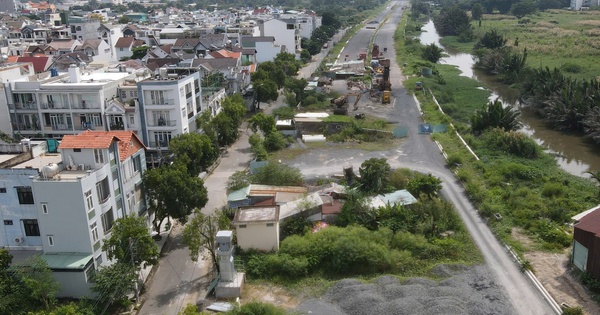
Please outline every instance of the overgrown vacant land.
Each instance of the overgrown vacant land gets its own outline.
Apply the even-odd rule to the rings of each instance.
[[[563,69],[568,75],[578,78],[588,79],[597,75],[600,71],[600,65],[597,61],[597,55],[600,48],[600,11],[583,11],[549,10],[519,19],[514,16],[506,15],[483,15],[481,28],[476,21],[472,22],[476,37],[475,41],[487,31],[497,29],[499,33],[509,40],[507,44],[514,46],[516,40],[519,48],[526,49],[528,54],[527,63],[531,68],[546,67]],[[472,49],[472,43],[457,43],[455,37],[445,37],[441,42],[445,45],[449,45],[468,52]]]

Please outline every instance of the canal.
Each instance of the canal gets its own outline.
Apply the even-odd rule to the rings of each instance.
[[[423,26],[419,39],[423,45],[434,43],[445,50],[448,56],[441,59],[439,63],[456,66],[461,71],[461,75],[480,81],[491,90],[489,100],[498,99],[506,105],[510,105],[521,110],[521,120],[523,124],[522,132],[526,133],[549,152],[555,156],[557,163],[566,171],[577,176],[590,177],[585,172],[590,171],[595,172],[600,170],[600,146],[584,138],[578,134],[569,134],[553,130],[541,119],[526,107],[522,107],[518,100],[517,91],[499,82],[493,77],[473,68],[474,60],[472,55],[446,48],[439,43],[440,38],[431,20]]]

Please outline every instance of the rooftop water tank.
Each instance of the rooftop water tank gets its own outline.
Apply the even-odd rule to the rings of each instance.
[[[59,173],[60,170],[58,165],[55,163],[51,163],[47,165],[43,167],[42,166],[41,172],[44,178],[52,178]]]

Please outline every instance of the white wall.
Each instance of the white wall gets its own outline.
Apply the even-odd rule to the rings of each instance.
[[[269,228],[265,222],[253,224],[245,224],[247,228],[240,228],[241,221],[236,227],[237,243],[239,247],[245,250],[252,248],[260,250],[269,251],[273,250],[277,251],[279,248],[279,223],[275,223]]]

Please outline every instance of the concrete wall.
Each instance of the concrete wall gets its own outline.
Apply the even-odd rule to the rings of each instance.
[[[24,247],[41,246],[41,237],[37,236],[26,236],[22,220],[25,219],[38,219],[38,215],[35,204],[19,204],[18,194],[14,186],[32,186],[32,181],[31,176],[37,176],[38,169],[5,169],[0,169],[0,188],[4,188],[6,192],[0,194],[0,247]],[[4,220],[8,220],[12,221],[12,225],[8,225],[4,224]],[[16,242],[14,239],[23,237],[24,242]]]
[[[80,298],[85,296],[92,298],[97,295],[91,291],[91,284],[86,282],[85,272],[83,271],[53,271],[53,275],[56,280],[61,284],[61,291],[57,295],[57,297]]]

